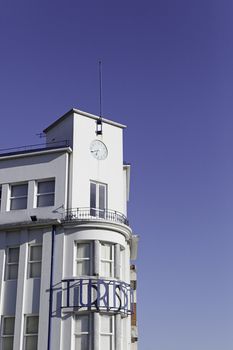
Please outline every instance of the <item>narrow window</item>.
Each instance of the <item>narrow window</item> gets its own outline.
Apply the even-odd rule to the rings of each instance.
[[[19,256],[19,247],[10,247],[7,249],[6,266],[6,279],[9,280],[14,280],[18,278],[18,274]]]
[[[76,253],[76,272],[77,276],[83,276],[87,275],[87,276],[91,274],[91,244],[89,243],[79,243],[77,244]]]
[[[90,315],[80,315],[75,317],[75,350],[89,350],[90,346]]]
[[[100,349],[109,350],[113,350],[115,349],[114,334],[114,316],[108,315],[101,315],[100,318]]]
[[[15,321],[15,317],[3,317],[2,319],[1,344],[1,349],[4,350],[13,350],[14,332]]]
[[[38,331],[39,317],[37,316],[26,316],[25,320],[25,324],[24,343],[24,350],[37,350],[38,336]]]
[[[107,186],[108,185],[99,183],[91,182],[90,185],[90,214],[91,216],[95,216],[101,218],[105,218],[106,214],[107,204]]]
[[[10,205],[10,209],[13,210],[26,209],[27,207],[28,186],[28,184],[21,184],[19,185],[11,185]]]
[[[41,270],[42,252],[42,245],[30,245],[29,250],[29,262],[28,260],[29,266],[29,278],[37,278],[41,277]]]
[[[52,206],[54,205],[55,193],[55,180],[51,180],[49,181],[41,181],[37,183],[37,207],[41,207]]]
[[[100,244],[101,246],[101,273],[100,273],[102,277],[114,277],[114,244],[101,242]]]

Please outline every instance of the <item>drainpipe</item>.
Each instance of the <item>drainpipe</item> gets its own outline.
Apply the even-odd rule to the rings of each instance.
[[[50,350],[51,348],[51,331],[52,315],[53,297],[53,277],[54,253],[54,244],[56,232],[56,227],[54,224],[52,227],[52,232],[51,251],[51,258],[50,273],[50,277],[49,302],[49,313],[48,332],[48,337],[47,350]]]

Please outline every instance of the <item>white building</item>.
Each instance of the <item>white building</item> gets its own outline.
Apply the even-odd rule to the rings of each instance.
[[[134,265],[130,265],[130,261],[136,259],[138,237],[133,235],[127,219],[127,203],[129,195],[130,165],[123,162],[123,130],[126,126],[78,110],[72,109],[44,130],[46,138],[46,146],[41,148],[19,149],[11,153],[0,152],[0,336],[0,350],[133,350],[137,349],[136,294],[136,270]]]

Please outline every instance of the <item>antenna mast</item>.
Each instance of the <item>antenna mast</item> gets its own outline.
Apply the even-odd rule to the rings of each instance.
[[[102,63],[103,62],[99,61],[99,99],[100,115],[98,121],[97,119],[97,123],[96,134],[98,135],[102,135],[102,103]]]

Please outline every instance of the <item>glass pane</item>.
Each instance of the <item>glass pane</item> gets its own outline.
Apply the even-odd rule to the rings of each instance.
[[[102,185],[99,185],[99,209],[103,210],[106,209],[106,186]]]
[[[79,335],[81,336],[76,336],[75,339],[75,350],[89,350],[89,335]]]
[[[39,262],[37,263],[30,263],[30,278],[42,277],[41,276],[41,263]]]
[[[103,259],[112,260],[112,244],[102,243],[101,246],[101,258]]]
[[[27,184],[24,184],[20,185],[15,185],[11,187],[11,197],[27,196],[28,190],[28,186]]]
[[[90,275],[90,261],[88,260],[84,260],[82,261],[78,261],[77,264],[77,276],[88,275]]]
[[[112,333],[112,316],[105,315],[101,315],[101,333]]]
[[[76,334],[79,334],[85,332],[89,332],[89,316],[87,315],[79,315],[81,316],[77,316],[76,321]]]
[[[54,204],[54,194],[48,194],[46,195],[41,195],[37,197],[37,207],[53,206]]]
[[[8,265],[8,270],[7,279],[10,280],[17,279],[18,277],[18,264],[13,264],[15,265]]]
[[[96,184],[92,183],[89,185],[91,185],[90,190],[90,208],[96,208]]]
[[[79,243],[81,244],[77,244],[77,258],[90,258],[90,244],[88,243]]]
[[[105,277],[110,277],[112,276],[111,265],[112,265],[111,262],[101,262],[101,275]]]
[[[42,246],[38,246],[40,245],[36,246],[31,246],[30,249],[30,261],[41,261],[42,259]]]
[[[15,317],[4,317],[4,319],[3,324],[4,322],[3,329],[3,335],[13,335],[14,333],[14,327],[15,321]]]
[[[11,204],[10,209],[13,210],[26,209],[27,207],[27,197],[23,198],[21,198],[11,199]]]
[[[38,337],[36,336],[27,336],[25,340],[25,350],[37,350],[37,345]]]
[[[37,334],[38,332],[38,323],[39,317],[37,316],[30,316],[26,318],[26,333],[29,334]]]
[[[112,336],[110,335],[101,335],[100,349],[108,350],[112,350]]]
[[[13,337],[8,337],[6,338],[2,338],[2,342],[3,348],[2,350],[13,350]]]
[[[18,263],[19,259],[19,247],[15,247],[13,248],[9,248],[8,251],[8,262],[11,263]]]
[[[38,194],[47,193],[54,193],[55,191],[55,182],[53,179],[52,181],[38,182]]]

